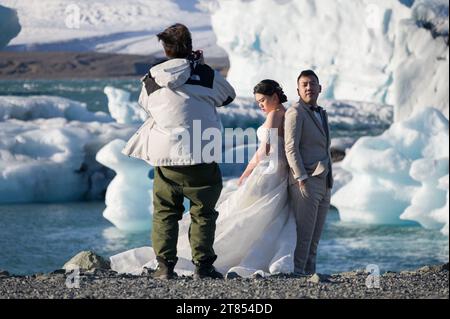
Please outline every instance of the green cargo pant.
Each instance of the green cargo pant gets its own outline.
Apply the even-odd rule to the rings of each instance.
[[[170,262],[177,262],[178,221],[182,219],[184,209],[183,202],[185,196],[190,202],[191,224],[189,230],[189,237],[192,253],[192,261],[196,264],[211,264],[217,259],[213,247],[218,212],[214,209],[222,189],[222,177],[218,163],[207,163],[189,166],[164,166],[155,167],[154,172],[153,203],[153,215],[152,244],[156,256]]]

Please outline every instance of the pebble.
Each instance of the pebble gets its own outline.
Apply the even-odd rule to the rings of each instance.
[[[79,288],[70,288],[66,286],[66,280],[67,274],[57,271],[47,274],[40,274],[32,276],[11,276],[5,271],[1,271],[0,298],[97,298],[182,298],[186,299],[239,298],[245,299],[249,298],[260,299],[275,298],[279,299],[292,298],[390,298],[449,298],[448,264],[442,265],[423,267],[415,271],[405,271],[398,273],[387,273],[380,276],[380,288],[368,288],[365,283],[364,276],[356,275],[360,272],[348,272],[344,274],[327,275],[315,274],[307,279],[284,274],[264,277],[263,279],[239,278],[220,280],[194,280],[190,277],[185,276],[172,280],[155,280],[148,276],[135,276],[118,274],[110,270],[101,270],[80,274]]]

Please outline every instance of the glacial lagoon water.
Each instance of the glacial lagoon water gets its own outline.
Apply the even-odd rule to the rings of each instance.
[[[105,207],[103,202],[77,202],[71,203],[34,204],[0,205],[0,268],[15,274],[29,274],[41,272],[49,272],[62,267],[64,263],[81,250],[92,250],[101,255],[107,257],[126,250],[151,244],[150,232],[126,233],[119,230],[102,217],[102,212]],[[336,210],[330,210],[319,249],[318,262],[318,273],[333,273],[358,269],[365,269],[368,264],[377,264],[381,272],[412,269],[425,265],[447,262],[449,254],[448,247],[448,239],[438,231],[427,230],[415,224],[404,226],[346,224],[340,221]]]

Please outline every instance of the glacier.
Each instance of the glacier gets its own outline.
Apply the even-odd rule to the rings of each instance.
[[[235,87],[239,96],[251,96],[254,84],[265,78],[271,78],[280,82],[290,100],[297,100],[295,80],[302,69],[314,69],[320,77],[323,88],[322,97],[340,100],[353,100],[395,105],[395,118],[401,119],[410,114],[414,108],[431,107],[437,108],[448,118],[449,100],[448,85],[449,67],[448,44],[448,0],[417,0],[404,4],[399,1],[383,0],[375,2],[367,0],[330,1],[324,0],[310,1],[306,0],[286,1],[273,0],[237,1],[218,0],[203,2],[203,6],[211,12],[211,24],[217,36],[217,43],[227,51],[231,66],[227,78]]]
[[[211,25],[209,14],[198,10],[194,4],[189,5],[185,0],[132,0],[125,2],[119,0],[99,1],[78,0],[80,1],[62,0],[30,1],[25,0],[2,0],[2,5],[16,10],[22,27],[21,31],[9,44],[4,50],[11,51],[92,51],[99,52],[164,56],[163,50],[155,35],[173,23],[178,22],[188,25],[192,32],[193,41],[205,52],[207,57],[215,57],[226,58],[226,52],[216,44],[216,37]]]

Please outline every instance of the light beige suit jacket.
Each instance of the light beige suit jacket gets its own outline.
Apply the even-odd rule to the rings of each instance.
[[[320,108],[320,113],[325,122],[324,125],[317,119],[310,107],[301,100],[286,110],[285,119],[285,147],[286,155],[290,169],[289,178],[289,184],[297,183],[299,178],[306,175],[311,176],[318,176],[322,174],[326,174],[328,188],[331,188],[333,183],[330,148],[330,142],[328,118],[326,111]]]

